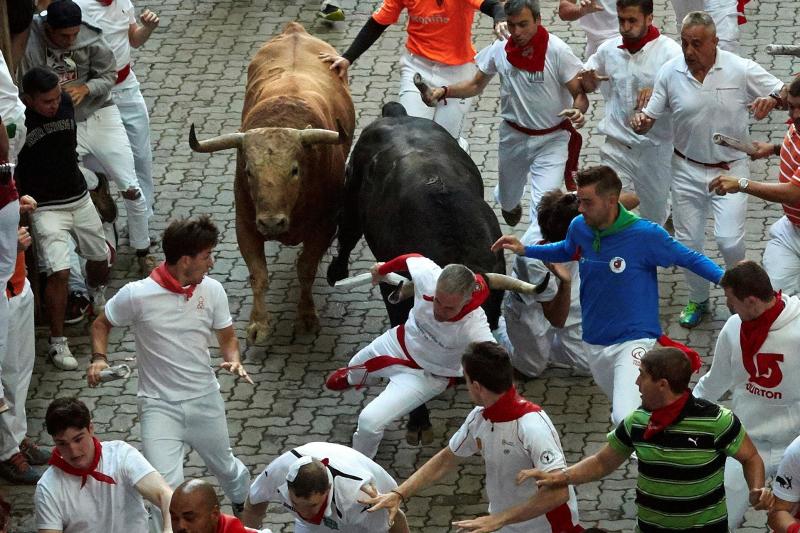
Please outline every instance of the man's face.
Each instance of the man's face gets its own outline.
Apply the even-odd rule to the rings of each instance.
[[[184,270],[183,274],[187,279],[188,284],[197,284],[201,282],[203,278],[214,265],[213,248],[209,248],[193,256],[184,256],[185,260],[183,264]]]
[[[47,37],[57,47],[64,50],[71,48],[74,44],[80,31],[80,26],[76,26],[64,28],[54,29],[47,25],[45,25]]]
[[[800,96],[794,96],[788,95],[787,100],[789,116],[796,129],[800,132]]]
[[[440,322],[448,321],[457,315],[462,309],[467,302],[463,295],[448,293],[442,290],[437,286],[434,297],[433,305],[434,319]]]
[[[174,495],[170,503],[170,510],[171,522],[174,533],[215,533],[218,526],[220,511],[218,506],[209,507],[203,500],[201,495],[198,493],[178,494]]]
[[[617,203],[615,195],[599,195],[596,190],[596,184],[592,184],[584,187],[577,188],[577,194],[579,205],[579,212],[583,215],[586,222],[590,227],[598,227],[607,222],[612,215],[613,209]]]
[[[530,9],[525,7],[517,15],[508,15],[507,22],[509,32],[514,43],[518,47],[526,45],[531,40],[538,30],[540,20],[535,19]]]
[[[640,366],[639,375],[636,381],[641,397],[642,406],[649,411],[662,407],[660,380],[656,382],[643,366]]]
[[[617,9],[619,25],[619,31],[623,38],[629,40],[637,40],[642,38],[646,35],[648,28],[652,22],[653,18],[652,14],[645,16],[639,6],[630,6]]]
[[[71,466],[77,469],[84,470],[90,467],[94,460],[95,452],[93,438],[93,424],[90,423],[89,427],[80,429],[71,427],[58,434],[53,437],[56,448],[65,461]]]
[[[681,44],[685,60],[690,70],[706,70],[713,66],[716,59],[716,50],[718,39],[713,31],[708,27],[699,25],[685,27],[681,32]]]
[[[31,108],[37,113],[48,118],[53,118],[57,113],[60,105],[62,92],[60,85],[57,85],[49,91],[31,96],[27,95],[23,95],[23,99],[26,105]]]
[[[299,516],[304,520],[309,521],[315,518],[319,513],[323,505],[327,504],[328,491],[320,493],[318,492],[313,493],[304,498],[296,496],[291,489],[288,490],[292,505]]]
[[[729,308],[733,310],[734,313],[738,314],[741,320],[744,321],[753,320],[759,316],[755,297],[747,297],[743,299],[740,299],[736,297],[731,288],[725,287],[724,291],[726,298],[726,302]]]

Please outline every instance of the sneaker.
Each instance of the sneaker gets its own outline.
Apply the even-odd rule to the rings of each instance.
[[[0,461],[0,476],[12,484],[20,484],[33,485],[38,482],[42,474],[39,470],[31,466],[23,453],[18,452],[6,461]]]
[[[50,344],[48,352],[48,356],[55,366],[62,370],[75,370],[78,366],[78,362],[73,356],[65,339],[64,341]]]
[[[156,259],[151,255],[138,255],[138,252],[136,258],[140,270],[143,277],[148,277],[156,267],[157,263]]]
[[[349,369],[345,367],[337,370],[330,374],[326,380],[325,385],[328,390],[339,391],[348,389],[352,387],[347,378],[348,377]]]
[[[44,447],[39,447],[31,438],[27,437],[22,440],[19,446],[21,452],[26,458],[29,464],[34,465],[47,465],[52,454],[52,448]]]
[[[103,311],[107,300],[105,294],[106,285],[100,285],[94,288],[90,288],[91,302],[93,312],[97,317]]]
[[[243,514],[245,504],[243,503],[236,503],[232,502],[231,505],[233,514],[237,519],[241,519]]]
[[[74,291],[69,294],[67,304],[64,322],[66,324],[71,325],[80,323],[86,316],[86,314],[90,307],[90,302],[88,298],[78,291]]]
[[[687,328],[693,328],[698,325],[702,318],[702,315],[708,313],[707,305],[707,301],[699,303],[691,301],[689,301],[685,308],[681,311],[679,321],[680,326]]]
[[[100,217],[102,222],[112,223],[116,220],[118,213],[116,204],[112,196],[110,191],[108,179],[104,173],[96,173],[98,180],[98,186],[94,189],[89,191],[91,199]]]
[[[506,211],[501,209],[501,213],[506,224],[513,227],[517,225],[521,219],[522,215],[522,209],[521,205],[518,205],[510,211]]]
[[[345,16],[343,11],[341,8],[331,5],[326,5],[317,13],[317,17],[330,22],[340,22],[345,20]]]

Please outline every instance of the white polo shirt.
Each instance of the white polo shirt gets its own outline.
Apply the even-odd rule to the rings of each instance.
[[[610,138],[630,147],[672,144],[672,122],[669,114],[657,121],[646,135],[642,136],[634,133],[629,125],[635,110],[640,90],[653,87],[657,72],[668,60],[682,55],[681,47],[671,38],[661,35],[634,54],[619,48],[623,41],[621,36],[603,43],[587,61],[585,66],[586,70],[595,69],[598,75],[608,76],[611,80],[600,83],[607,86],[605,106],[605,114],[598,126],[598,131]]]
[[[3,123],[7,125],[13,121],[20,120],[24,123],[25,107],[19,97],[19,91],[17,87],[14,83],[7,64],[1,51],[0,54],[0,117],[2,117]]]
[[[787,502],[800,502],[800,437],[796,437],[787,448],[779,465],[775,479],[772,485],[772,489],[775,496]]]
[[[489,76],[500,74],[501,117],[523,127],[538,130],[550,128],[565,120],[557,116],[563,109],[573,107],[573,97],[564,85],[577,76],[583,66],[580,60],[575,56],[570,47],[554,34],[550,33],[545,58],[544,70],[540,72],[529,72],[515,67],[507,60],[505,48],[507,40],[497,41],[480,51],[476,57],[476,64],[479,70]]]
[[[449,447],[454,454],[460,457],[467,457],[480,453],[484,459],[486,471],[486,489],[489,501],[489,513],[497,513],[527,501],[538,493],[535,480],[530,479],[521,485],[516,485],[516,477],[520,470],[536,468],[546,472],[567,467],[557,431],[544,411],[529,413],[513,421],[493,423],[482,417],[483,407],[475,407],[449,442]],[[563,508],[528,521],[506,526],[498,531],[505,533],[544,533],[569,531],[569,526],[562,522],[569,518],[572,524],[578,524],[577,502],[574,492],[570,486],[570,498]]]
[[[87,477],[86,484],[81,488],[82,477],[68,474],[52,465],[47,469],[37,484],[34,498],[37,529],[62,531],[66,533],[109,533],[114,532],[147,533],[148,521],[143,499],[135,486],[144,476],[156,471],[139,451],[123,441],[104,441],[102,445],[102,455],[96,470],[111,477],[117,483],[111,484]]]
[[[120,70],[132,63],[129,36],[129,29],[131,24],[136,24],[135,10],[130,0],[115,0],[108,6],[104,6],[97,0],[75,0],[81,9],[83,18],[88,23],[102,30],[102,35],[112,50],[116,61],[116,71]],[[136,83],[136,79],[132,71],[126,80],[114,88],[125,88]]]
[[[397,488],[397,483],[382,467],[356,450],[342,445],[324,442],[311,442],[286,452],[270,463],[251,485],[248,497],[249,501],[254,504],[269,502],[281,504],[301,522],[307,532],[328,532],[335,530],[344,533],[376,533],[389,531],[387,511],[371,513],[366,512],[367,506],[357,503],[359,499],[368,498],[367,494],[360,489],[366,485],[373,485],[379,493],[386,493]],[[329,480],[332,477],[332,489],[329,493],[327,505],[322,521],[319,525],[312,524],[304,520],[295,512],[289,495],[286,477],[288,470],[296,460],[306,455],[319,460],[328,459]]]
[[[126,284],[105,306],[105,316],[113,326],[133,326],[139,372],[139,396],[172,401],[180,401],[201,397],[219,389],[219,384],[211,366],[209,347],[216,330],[224,329],[232,324],[227,297],[222,285],[217,281],[207,276],[196,287],[191,299],[187,301],[184,295],[171,292],[157,284],[151,277]]]
[[[718,48],[716,61],[702,83],[693,77],[682,55],[667,62],[658,72],[652,96],[643,113],[657,120],[671,112],[673,123],[673,141],[675,148],[687,157],[703,163],[713,163],[743,159],[747,155],[735,149],[714,144],[712,140],[713,133],[721,133],[749,143],[749,118],[747,106],[757,97],[764,97],[781,89],[783,82],[752,61]]]
[[[423,257],[410,257],[406,262],[415,288],[414,305],[405,324],[405,343],[411,358],[424,369],[434,375],[450,377],[458,377],[462,375],[461,358],[467,346],[473,342],[494,341],[484,310],[479,307],[457,321],[440,322],[434,318],[433,303],[437,281],[442,269],[431,260]]]

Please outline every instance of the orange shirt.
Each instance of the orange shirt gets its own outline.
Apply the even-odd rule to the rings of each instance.
[[[433,61],[449,65],[460,65],[472,62],[476,53],[472,43],[471,29],[475,13],[480,7],[482,0],[385,0],[372,17],[380,25],[389,25],[397,22],[401,13],[404,8],[408,10],[407,42],[406,47],[412,53]]]
[[[778,179],[780,183],[791,183],[796,186],[800,186],[800,135],[793,124],[789,128],[783,142],[780,154],[780,168]],[[800,205],[796,204],[782,204],[785,213],[790,222],[796,226],[800,226]]]

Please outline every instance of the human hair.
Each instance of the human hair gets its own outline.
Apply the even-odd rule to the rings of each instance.
[[[541,18],[541,12],[540,5],[538,0],[507,0],[504,5],[504,9],[506,16],[515,16],[519,14],[526,8],[530,10],[535,20]]]
[[[597,194],[601,196],[615,195],[619,196],[622,189],[622,183],[615,171],[611,167],[604,165],[599,165],[586,168],[578,171],[576,178],[576,183],[579,188],[594,185]]]
[[[695,26],[703,26],[707,28],[716,36],[716,26],[711,16],[707,13],[703,11],[691,11],[683,19],[681,27],[681,30]]]
[[[23,94],[34,97],[40,94],[48,92],[55,88],[59,83],[58,75],[51,69],[47,67],[33,67],[24,74],[21,85]]]
[[[629,7],[638,7],[642,13],[646,16],[653,14],[653,0],[617,0],[616,5],[617,9],[623,9]]]
[[[437,289],[449,294],[460,294],[466,299],[470,297],[475,287],[475,276],[472,270],[465,266],[460,264],[448,264],[441,272],[437,281]]]
[[[788,93],[791,97],[796,97],[800,96],[800,74],[789,84]]]
[[[196,218],[179,219],[171,222],[164,232],[162,240],[162,247],[167,265],[175,265],[181,257],[186,256],[192,257],[205,250],[213,247],[217,244],[219,237],[219,230],[208,215],[202,215]]]
[[[652,349],[645,353],[641,360],[641,367],[656,381],[662,379],[666,379],[669,385],[670,389],[673,393],[682,393],[687,389],[691,378],[692,372],[691,364],[687,355],[682,351],[677,348],[671,347],[658,347]]]
[[[764,302],[771,302],[774,296],[774,290],[767,272],[756,262],[749,260],[740,261],[740,262],[733,267],[726,270],[719,283],[721,287],[729,289],[737,299],[742,300],[751,296],[756,298]]]
[[[71,428],[79,430],[88,429],[91,423],[91,415],[86,405],[82,401],[75,397],[61,397],[53,400],[48,407],[45,416],[45,424],[48,434],[54,437]]]
[[[298,469],[296,477],[293,481],[287,481],[287,485],[294,495],[300,498],[307,498],[313,494],[318,493],[324,493],[329,489],[330,485],[326,466],[315,457],[311,462],[302,466]]]
[[[566,238],[567,231],[573,219],[579,215],[577,196],[573,193],[564,193],[559,190],[553,190],[544,194],[539,203],[537,210],[537,218],[543,238],[549,242],[559,242]]]
[[[471,381],[478,382],[485,388],[494,393],[501,394],[508,390],[513,384],[513,370],[508,352],[500,345],[491,341],[470,343],[462,357],[462,365],[465,373]]]

